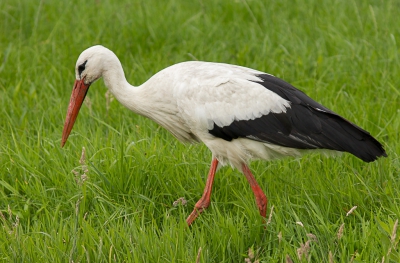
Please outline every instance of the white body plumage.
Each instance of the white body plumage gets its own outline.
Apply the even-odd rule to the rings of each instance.
[[[125,78],[119,60],[112,52],[107,61],[108,70],[104,71],[102,75],[106,85],[119,102],[129,109],[153,120],[168,130],[179,140],[183,142],[191,142],[202,141],[223,166],[228,163],[239,169],[242,162],[246,163],[252,159],[263,159],[268,160],[288,155],[292,156],[299,155],[301,150],[271,144],[243,138],[227,141],[209,134],[209,130],[213,127],[214,123],[221,127],[229,125],[236,120],[252,120],[272,112],[277,113],[286,112],[286,108],[290,107],[290,102],[282,98],[273,92],[252,81],[261,81],[256,75],[265,73],[247,68],[228,64],[194,61],[179,63],[164,69],[156,74],[143,84],[137,87],[130,85]],[[77,65],[84,62],[86,58],[78,59]]]

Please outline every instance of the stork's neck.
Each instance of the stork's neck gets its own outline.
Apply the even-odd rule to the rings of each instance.
[[[139,86],[137,87],[130,85],[127,81],[121,64],[118,58],[115,56],[109,63],[107,69],[103,71],[103,75],[104,82],[107,87],[117,100],[126,107],[135,112],[143,115],[143,108],[141,104],[142,92],[143,89]]]
[[[136,87],[129,84],[126,79],[120,62],[116,56],[107,61],[107,69],[103,71],[102,75],[106,86],[119,102],[129,109],[137,113],[153,120],[168,130],[181,141],[196,141],[197,139],[186,125],[178,113],[178,109],[175,101],[171,100],[170,91],[172,90],[165,88],[165,84],[158,78],[154,76],[141,85]]]

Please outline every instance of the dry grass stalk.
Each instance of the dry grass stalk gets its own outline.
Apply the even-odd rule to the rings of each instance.
[[[13,235],[13,233],[16,237],[19,224],[19,216],[17,215],[16,214],[15,219],[14,223],[13,220],[12,215],[13,217],[12,211],[9,205],[8,206],[7,208],[9,216],[9,220],[7,220],[3,213],[0,210],[0,212],[1,221],[3,221],[3,228],[5,228],[9,235]]]
[[[274,206],[272,206],[271,209],[270,213],[268,218],[267,225],[271,223],[272,219],[273,212],[274,208]]]
[[[328,258],[329,259],[329,263],[334,263],[333,255],[331,251],[329,251]]]
[[[342,223],[338,231],[337,235],[337,239],[340,240],[342,238],[344,229],[345,223]]]
[[[387,253],[387,255],[388,259],[393,249],[396,249],[398,242],[396,244],[395,242],[397,234],[398,223],[398,219],[396,219],[396,220],[393,227],[391,238],[391,245]]]
[[[286,263],[293,263],[293,262],[289,255],[286,255]]]
[[[355,258],[358,253],[356,249],[352,256],[349,262],[352,263],[354,262]]]
[[[282,232],[280,231],[277,236],[278,238],[279,244],[282,240]]]
[[[394,244],[396,239],[398,224],[398,219],[396,219],[396,220],[393,227],[391,238],[391,243]]]
[[[88,167],[86,164],[86,158],[85,147],[82,147],[82,151],[81,156],[79,162],[81,165],[81,172],[79,172],[75,169],[72,170],[72,171],[75,175],[75,180],[78,185],[82,185],[88,178],[87,173],[89,172]]]
[[[2,219],[2,220],[6,221],[6,219],[3,213],[0,211],[0,216]]]
[[[79,163],[82,165],[82,169],[85,175],[88,171],[88,168],[86,164],[86,152],[85,147],[82,147],[82,151],[80,161],[79,159]]]
[[[8,208],[9,219],[11,222],[12,218],[12,211],[10,207],[10,205],[8,205],[7,210]]]
[[[251,260],[254,259],[254,250],[251,246],[248,250],[248,256]]]
[[[318,240],[316,236],[317,235],[311,234],[313,233],[308,233],[307,236],[308,237],[310,241],[317,242]]]
[[[296,224],[302,226],[300,227],[304,227],[303,223],[299,221],[297,221]]]
[[[201,252],[202,250],[200,246],[198,252],[196,259],[196,263],[199,263],[200,262]]]
[[[79,162],[81,165],[85,165],[86,156],[85,155],[85,147],[82,147],[82,151],[81,156]]]
[[[300,246],[301,247],[297,249],[297,255],[299,260],[301,261],[303,257],[307,259],[308,257],[309,252],[310,250],[310,246],[311,240],[307,240],[305,244],[301,243]]]
[[[307,259],[309,254],[309,252],[311,248],[310,246],[311,242],[316,242],[318,241],[317,237],[313,234],[312,233],[308,233],[307,236],[309,239],[305,244],[301,243],[300,246],[301,247],[297,249],[297,255],[299,260],[302,260],[303,257]]]
[[[358,206],[354,206],[347,212],[346,216],[348,216],[354,212],[354,211],[357,207]]]
[[[16,222],[12,224],[13,228],[16,229],[18,227],[19,223],[19,218],[17,214],[16,216],[15,221]]]
[[[257,259],[255,259],[255,252],[253,248],[254,247],[250,247],[248,250],[248,256],[249,257],[245,258],[245,263],[258,263],[261,262]]]
[[[179,205],[185,205],[187,204],[187,200],[183,197],[178,198],[175,202],[174,200],[173,205],[175,207]]]

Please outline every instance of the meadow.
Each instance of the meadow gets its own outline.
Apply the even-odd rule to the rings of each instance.
[[[237,0],[233,1],[127,0],[49,1],[1,0],[0,8],[0,262],[336,262],[400,262],[398,221],[400,217],[400,100],[400,2],[395,0],[339,0],[279,1]],[[389,156],[367,164],[348,153],[331,158],[318,154],[307,155],[300,159],[290,158],[271,162],[255,161],[250,167],[269,199],[267,224],[263,224],[247,181],[239,171],[226,167],[217,172],[211,206],[188,228],[185,220],[202,193],[212,155],[204,145],[184,145],[156,124],[127,110],[109,95],[102,80],[93,84],[66,146],[60,147],[62,129],[75,76],[74,69],[76,60],[83,49],[99,43],[113,50],[121,60],[128,81],[134,85],[140,85],[159,70],[176,63],[189,60],[215,61],[246,66],[270,73],[287,81],[319,102],[367,130],[383,144]],[[188,203],[173,204],[181,197]]]

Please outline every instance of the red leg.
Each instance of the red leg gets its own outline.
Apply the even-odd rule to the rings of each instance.
[[[258,206],[260,214],[262,217],[266,218],[266,213],[268,200],[264,193],[256,181],[250,170],[246,164],[242,164],[242,170],[251,187],[255,197],[257,206]]]
[[[208,207],[210,203],[210,199],[212,191],[212,187],[216,170],[218,165],[218,161],[215,157],[212,161],[205,188],[202,196],[199,201],[195,204],[195,208],[186,220],[187,224],[190,226],[197,217]]]

